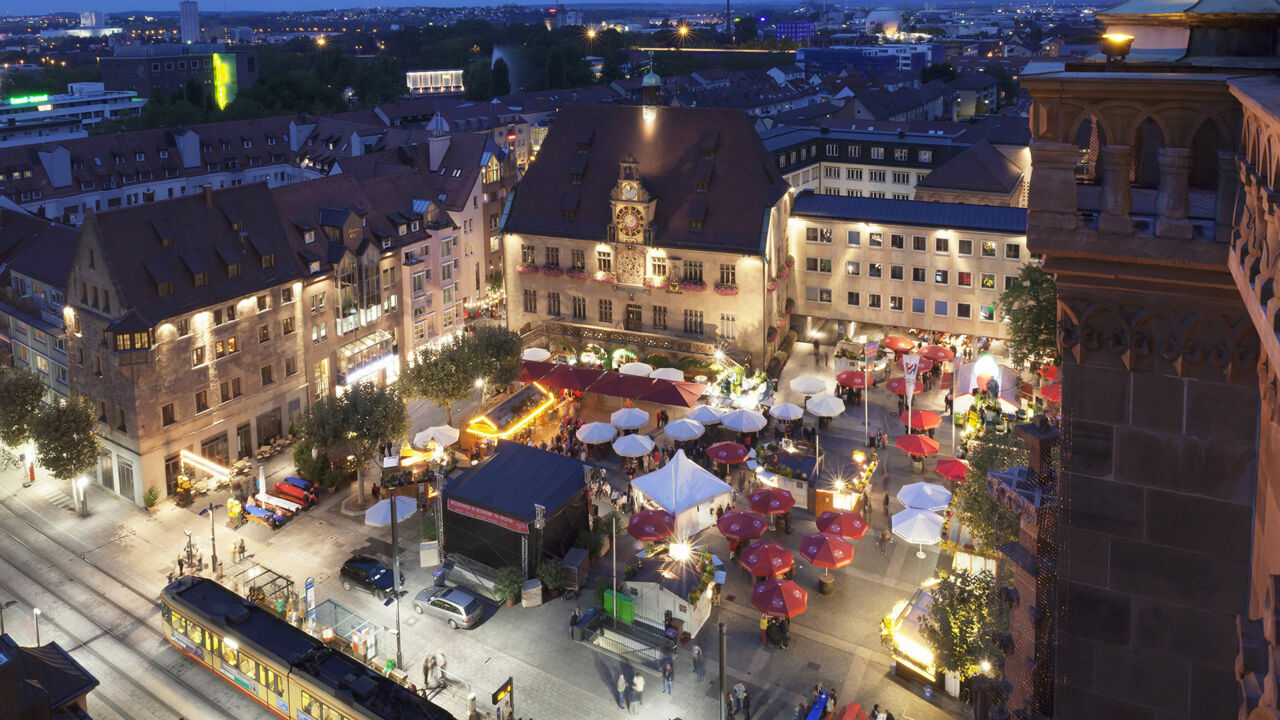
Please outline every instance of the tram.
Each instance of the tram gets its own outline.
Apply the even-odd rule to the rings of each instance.
[[[162,619],[164,636],[178,649],[279,716],[291,720],[456,720],[452,714],[377,672],[210,579],[185,575],[166,587],[162,594]]]

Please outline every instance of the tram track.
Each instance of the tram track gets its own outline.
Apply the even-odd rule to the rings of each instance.
[[[92,656],[94,665],[107,668],[112,676],[111,699],[104,703],[127,718],[135,716],[122,708],[118,683],[127,684],[132,690],[125,695],[142,705],[137,709],[157,718],[226,718],[230,720],[269,716],[252,700],[208,676],[208,683],[187,681],[184,669],[193,669],[202,674],[210,672],[172,647],[157,626],[161,603],[42,530],[13,510],[7,502],[0,501],[0,506],[71,557],[122,590],[146,603],[147,612],[139,614],[33,545],[4,524],[0,524],[0,538],[8,548],[0,560],[0,587],[27,607],[42,607],[41,626],[51,628],[68,640],[68,646]],[[150,640],[151,652],[134,637],[139,631]],[[21,561],[14,557],[18,547],[31,557]],[[102,683],[96,693],[104,693],[108,678],[99,678]],[[41,577],[40,567],[59,577]]]

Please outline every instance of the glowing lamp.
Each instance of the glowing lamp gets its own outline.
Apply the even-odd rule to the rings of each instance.
[[[688,543],[672,543],[668,549],[668,555],[674,560],[681,562],[688,561],[692,556],[692,546]]]
[[[1124,60],[1131,50],[1134,39],[1134,36],[1123,33],[1107,33],[1102,36],[1101,50],[1106,57],[1108,62],[1119,62]]]

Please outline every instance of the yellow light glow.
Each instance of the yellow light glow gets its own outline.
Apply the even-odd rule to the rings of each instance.
[[[191,465],[212,475],[219,480],[226,480],[229,476],[229,470],[201,456],[195,454],[183,448],[180,452],[180,458],[181,462]]]
[[[867,457],[865,451],[858,450],[853,453],[853,460],[858,463],[861,464],[865,462]]]
[[[590,39],[595,39],[597,36],[597,32],[593,29],[589,29],[587,32],[587,37]]]
[[[548,410],[555,402],[555,397],[538,383],[534,381],[533,385],[545,395],[545,400],[537,407],[520,421],[505,431],[499,432],[496,425],[490,419],[483,415],[471,420],[467,429],[468,432],[485,437],[502,439],[507,437],[521,429]],[[488,426],[488,430],[478,427],[482,424]]]
[[[687,37],[690,31],[689,27],[683,25],[678,27],[678,32],[681,37]]]
[[[321,36],[317,38],[316,42],[318,46],[323,46],[326,44],[326,40],[324,36]]]
[[[1134,36],[1123,33],[1108,33],[1101,36],[1106,40],[1117,43],[1133,40]]]
[[[678,543],[673,543],[669,546],[668,553],[670,558],[679,562],[683,562],[687,561],[692,557],[693,549],[691,544],[680,542]]]

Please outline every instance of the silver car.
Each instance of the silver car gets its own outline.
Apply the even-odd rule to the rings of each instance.
[[[451,629],[470,628],[479,623],[483,613],[483,604],[472,594],[459,588],[435,587],[428,587],[419,592],[414,599],[413,608],[416,613],[435,616],[446,621]]]

